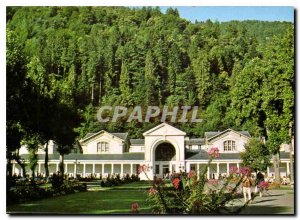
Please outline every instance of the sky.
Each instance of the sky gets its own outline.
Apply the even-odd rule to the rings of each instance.
[[[285,21],[294,22],[294,8],[286,6],[285,7],[277,6],[258,6],[254,7],[244,6],[198,6],[200,7],[194,6],[188,7],[184,6],[175,7],[178,9],[180,16],[184,18],[193,22],[197,19],[199,21],[205,21],[209,19],[213,21],[217,21],[221,22],[223,21],[238,20],[251,20],[274,21]],[[162,12],[164,13],[168,7],[160,7]]]

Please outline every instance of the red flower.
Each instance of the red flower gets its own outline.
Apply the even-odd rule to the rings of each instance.
[[[138,213],[138,209],[139,207],[138,203],[134,202],[136,203],[132,203],[131,205],[131,209],[132,213]]]
[[[239,171],[242,175],[246,176],[250,176],[251,174],[251,168],[249,167],[244,167],[240,168],[240,171]]]
[[[218,185],[219,181],[216,179],[211,179],[207,181],[209,182],[208,183],[212,185]]]
[[[148,192],[149,195],[151,196],[156,194],[157,192],[157,190],[155,188],[151,187]]]
[[[175,189],[178,189],[179,187],[180,179],[179,178],[175,178],[172,182]]]
[[[231,175],[232,174],[237,174],[239,171],[237,167],[233,166],[231,166],[229,170],[231,171],[229,171]]]
[[[188,178],[192,178],[192,177],[196,176],[196,172],[193,170],[191,170],[188,174]]]
[[[269,187],[269,183],[264,181],[261,181],[258,185],[258,187],[264,190],[267,190]]]
[[[219,158],[220,156],[219,149],[215,147],[214,147],[210,148],[210,150],[208,152],[209,157],[215,158]]]

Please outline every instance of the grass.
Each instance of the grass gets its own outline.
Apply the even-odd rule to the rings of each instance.
[[[27,203],[8,206],[7,211],[8,213],[27,214],[31,213],[36,214],[126,214],[126,213],[130,214],[131,210],[131,204],[136,201],[140,206],[139,210],[141,214],[151,214],[151,208],[146,202],[147,193],[147,188],[149,188],[149,183],[145,182],[135,182],[137,183],[132,183],[99,191],[93,191],[83,192],[47,199]]]

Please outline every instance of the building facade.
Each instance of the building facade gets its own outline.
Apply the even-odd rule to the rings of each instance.
[[[153,179],[154,175],[161,177],[165,177],[175,172],[195,170],[199,172],[205,168],[209,160],[207,153],[211,147],[215,147],[219,149],[220,157],[213,160],[207,172],[207,177],[216,179],[223,175],[228,175],[231,166],[240,167],[241,165],[240,152],[244,151],[244,146],[249,140],[251,136],[248,131],[235,131],[230,129],[220,132],[206,132],[204,138],[191,138],[187,136],[185,132],[178,129],[166,123],[163,123],[143,133],[144,139],[130,139],[127,133],[111,133],[104,131],[100,131],[96,133],[88,133],[85,137],[80,140],[81,147],[75,148],[72,153],[65,155],[64,159],[65,167],[65,173],[70,176],[80,175],[83,177],[87,177],[91,175],[104,177],[110,174],[130,175],[138,173],[138,169],[140,165],[146,165],[148,168],[147,172],[139,174],[141,179]],[[48,163],[50,174],[58,172],[60,159],[59,154],[56,149],[58,147],[51,141],[48,147],[49,161]],[[280,168],[281,176],[288,176],[290,172],[289,157],[289,153],[287,147],[282,147],[280,154]],[[41,148],[38,152],[39,159],[37,169],[37,174],[45,175],[44,163],[45,151]],[[25,161],[28,160],[28,151],[24,145],[20,150],[20,155]],[[21,174],[21,169],[17,163],[13,163],[13,171],[16,175]],[[270,177],[274,174],[273,168],[269,167],[266,175]]]

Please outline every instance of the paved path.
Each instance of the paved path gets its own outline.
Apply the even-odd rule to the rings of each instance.
[[[260,198],[259,196],[255,197],[254,201],[250,204],[243,210],[242,210],[240,214],[245,214],[249,215],[254,214],[261,214],[259,215],[266,214],[294,214],[294,190],[269,190],[264,196]],[[235,205],[240,206],[243,204],[243,199],[239,199],[241,200],[234,201]]]

